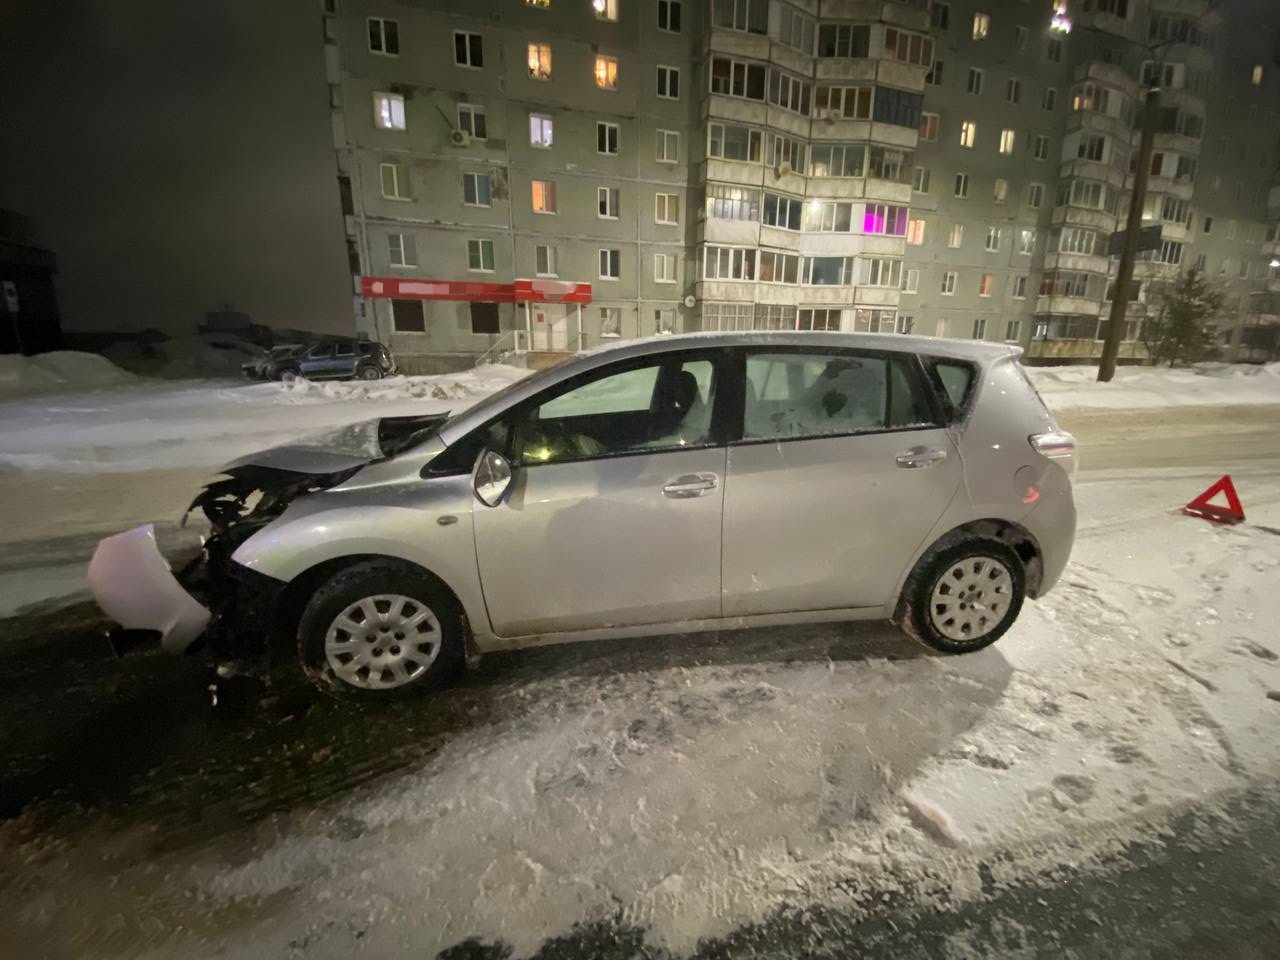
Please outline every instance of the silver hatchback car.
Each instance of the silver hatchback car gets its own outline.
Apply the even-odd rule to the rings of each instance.
[[[758,332],[663,337],[602,349],[522,380],[456,416],[385,419],[343,430],[331,443],[279,448],[233,463],[195,499],[212,524],[202,563],[174,577],[146,527],[102,541],[90,567],[90,583],[103,609],[126,628],[155,632],[166,649],[183,652],[203,636],[215,650],[267,633],[289,638],[304,672],[324,690],[362,696],[395,697],[435,687],[458,669],[467,653],[573,640],[836,620],[892,619],[922,643],[947,654],[978,650],[1010,629],[1025,597],[1040,597],[1056,583],[1069,557],[1077,521],[1071,486],[1076,460],[1074,439],[1060,430],[1023,373],[1015,347],[904,336]]]

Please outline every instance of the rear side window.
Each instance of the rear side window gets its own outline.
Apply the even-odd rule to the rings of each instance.
[[[750,354],[746,361],[746,392],[744,400],[743,440],[760,440],[844,435],[925,425],[933,421],[929,406],[911,372],[908,358],[829,353],[781,352]]]
[[[961,361],[935,359],[928,362],[928,368],[936,389],[948,415],[948,422],[960,419],[967,410],[972,396],[976,380],[976,368],[971,364]]]

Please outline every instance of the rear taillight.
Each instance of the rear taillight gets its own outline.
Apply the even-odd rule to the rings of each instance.
[[[1078,459],[1076,455],[1076,442],[1073,435],[1064,431],[1053,431],[1048,433],[1033,434],[1028,438],[1031,445],[1037,452],[1049,459],[1060,461],[1073,478],[1078,465]]]

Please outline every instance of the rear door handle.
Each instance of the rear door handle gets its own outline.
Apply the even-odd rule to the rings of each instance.
[[[669,498],[678,499],[700,497],[715,489],[718,483],[718,478],[714,473],[681,475],[666,484],[662,489],[663,494]]]
[[[907,469],[921,469],[931,467],[946,460],[947,452],[942,449],[917,446],[898,454],[895,461],[899,467]]]

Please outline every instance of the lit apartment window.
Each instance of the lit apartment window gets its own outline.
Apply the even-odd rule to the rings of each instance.
[[[527,59],[528,73],[531,78],[539,80],[550,80],[552,75],[552,52],[550,44],[542,43],[529,43],[527,49]]]
[[[954,183],[954,196],[958,198],[967,198],[969,190],[969,175],[966,173],[956,173]]]
[[[478,69],[483,67],[482,39],[481,34],[463,31],[453,31],[455,61],[456,65]]]
[[[680,95],[679,91],[680,71],[675,67],[659,65],[657,69],[657,97],[667,99],[678,100]]]
[[[1043,161],[1048,159],[1048,135],[1040,134],[1035,136],[1034,145],[1034,159]]]
[[[1015,278],[1013,292],[1013,299],[1026,299],[1027,275],[1020,275]]]
[[[679,195],[672,193],[656,193],[655,198],[655,222],[659,224],[674,225],[679,224]]]
[[[925,240],[926,222],[924,219],[911,219],[908,225],[907,238],[907,242],[912,245],[923,245]]]
[[[599,154],[615,156],[619,153],[619,135],[620,129],[618,124],[600,121],[597,125],[597,150]]]
[[[552,214],[557,213],[556,196],[556,186],[554,181],[533,180],[531,186],[532,210],[537,213]]]
[[[1044,184],[1033,183],[1028,186],[1027,202],[1028,206],[1034,208],[1040,208],[1043,202]]]
[[[620,206],[620,188],[599,187],[598,192],[598,217],[605,219],[618,219]]]
[[[398,21],[390,19],[372,17],[367,19],[370,52],[387,56],[399,56],[398,27]]]
[[[672,284],[676,282],[676,257],[671,254],[664,254],[660,253],[654,255],[654,282]]]
[[[964,121],[961,126],[960,143],[962,147],[969,148],[973,148],[976,140],[976,123],[971,121]]]
[[[980,278],[979,287],[979,297],[988,297],[992,296],[994,287],[994,277],[990,274],[982,274]]]
[[[990,28],[990,18],[988,14],[984,13],[975,13],[973,17],[972,28],[972,38],[975,40],[983,40],[988,36]]]
[[[1015,27],[1015,37],[1016,47],[1019,52],[1025,51],[1028,43],[1029,35],[1029,31],[1027,27],[1019,25]]]
[[[540,114],[530,114],[529,121],[530,145],[539,148],[549,148],[553,145],[554,135],[554,122],[552,117]]]
[[[386,199],[411,200],[410,184],[407,167],[401,164],[393,163],[381,163],[379,167],[381,190],[381,195]]]
[[[599,278],[604,279],[620,279],[620,249],[599,249]]]
[[[657,23],[658,29],[667,32],[677,33],[681,32],[682,7],[681,0],[658,0],[657,9]]]
[[[994,182],[993,197],[993,201],[998,204],[1006,203],[1008,191],[1008,181],[998,177]]]
[[[1056,109],[1056,88],[1052,87],[1046,87],[1043,93],[1042,102],[1042,109],[1046,111],[1052,111]]]
[[[1029,256],[1034,253],[1036,234],[1035,228],[1019,228],[1018,235],[1018,251],[1019,255]]]
[[[388,237],[389,245],[389,262],[392,267],[415,267],[417,263],[415,238],[412,234],[396,233],[389,233]]]
[[[658,129],[656,133],[656,141],[655,158],[658,163],[678,163],[680,133],[676,131]]]
[[[941,285],[941,294],[945,296],[954,295],[956,286],[957,272],[948,271],[943,273]]]
[[[618,0],[592,0],[592,6],[597,19],[609,21],[617,21],[618,17]]]
[[[491,183],[489,175],[476,173],[463,173],[464,205],[487,207],[491,206]]]
[[[616,90],[617,86],[618,63],[615,57],[601,55],[597,55],[595,59],[594,72],[595,84],[599,89]]]
[[[552,277],[557,276],[556,259],[556,249],[549,245],[535,245],[535,274],[544,277]]]
[[[974,95],[980,95],[982,91],[984,77],[983,70],[971,67],[968,71],[967,80],[967,93]]]
[[[957,249],[962,247],[964,226],[961,222],[953,224],[949,233],[947,247]]]
[[[493,272],[495,268],[494,251],[494,245],[492,240],[472,239],[467,241],[468,257],[468,270],[476,272]]]
[[[1251,73],[1251,83],[1255,86],[1260,86],[1263,78],[1263,66],[1259,64],[1253,66]]]
[[[988,252],[996,252],[999,250],[1002,232],[1000,227],[993,226],[988,228],[988,232],[986,236],[985,249]]]
[[[1015,141],[1015,130],[1007,128],[1002,130],[999,145],[999,153],[1003,155],[1009,155],[1013,153]]]
[[[406,127],[405,104],[404,97],[398,94],[375,92],[373,98],[375,125],[380,129],[404,131]]]
[[[929,192],[931,177],[931,172],[929,168],[920,166],[913,167],[913,191],[919,193],[926,194]]]
[[[487,140],[487,128],[485,108],[481,106],[470,104],[459,104],[457,110],[458,128],[477,140]]]
[[[1020,104],[1022,95],[1022,87],[1020,79],[1016,78],[1011,78],[1007,81],[1006,98],[1008,102],[1015,105]]]
[[[940,115],[936,113],[922,113],[919,128],[919,140],[930,142],[938,140],[940,121]]]

